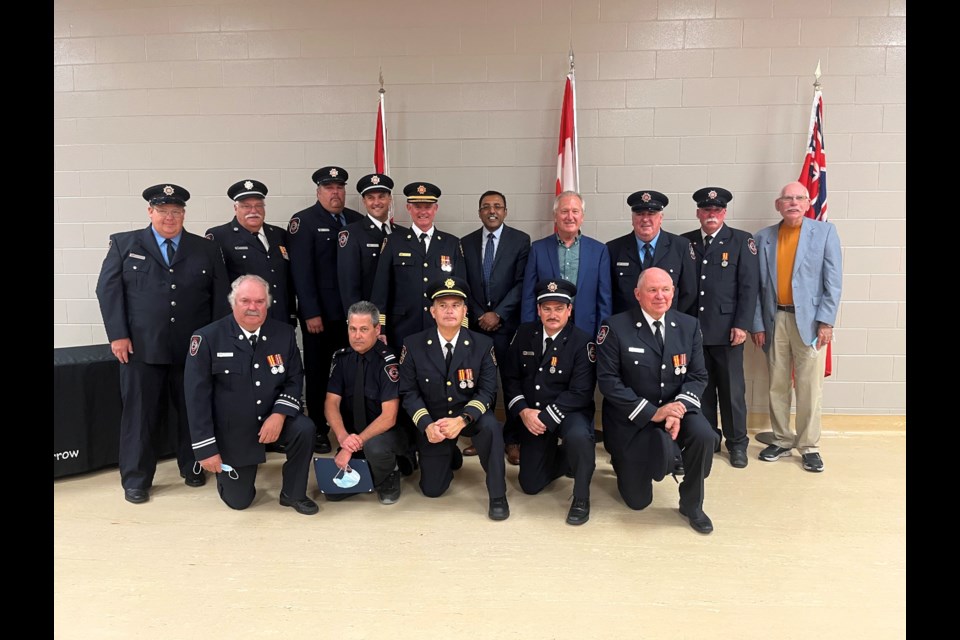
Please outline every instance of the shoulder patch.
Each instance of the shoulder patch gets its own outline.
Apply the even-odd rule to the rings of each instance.
[[[695,261],[697,259],[695,251],[691,242],[688,246],[690,258]]]
[[[405,344],[402,348],[399,359],[399,364],[403,364],[407,354],[407,348]]]
[[[349,235],[349,231],[345,230],[341,230],[338,235],[338,244],[340,248],[344,248],[348,241]]]
[[[389,364],[384,367],[384,370],[391,381],[395,383],[399,381],[399,366],[396,364]]]
[[[586,346],[588,360],[592,363],[596,363],[596,344],[592,342],[588,342]]]
[[[495,366],[498,366],[494,348],[492,346],[490,350],[490,355],[493,362]]]
[[[601,345],[604,341],[609,331],[609,326],[605,324],[600,327],[597,337],[596,345]]]
[[[196,334],[191,336],[189,350],[189,356],[196,356],[199,350],[200,345],[202,341],[202,336]]]
[[[293,217],[290,221],[288,227],[288,232],[291,234],[295,234],[298,232],[300,225],[300,221],[299,217]]]
[[[208,240],[214,240],[214,236],[213,233],[208,233],[204,235],[204,238]]]
[[[757,247],[755,241],[753,237],[749,237],[747,241],[748,248],[753,255],[757,255],[758,251],[757,252]]]

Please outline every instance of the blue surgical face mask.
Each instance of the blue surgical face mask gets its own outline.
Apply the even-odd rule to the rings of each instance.
[[[229,465],[225,463],[221,462],[222,472],[226,473],[228,477],[236,481],[239,477],[238,473]],[[203,469],[199,462],[195,462],[193,469],[195,475],[202,473]]]
[[[346,468],[338,471],[333,478],[334,484],[341,488],[347,489],[356,486],[359,482],[361,478],[359,473],[347,466]]]

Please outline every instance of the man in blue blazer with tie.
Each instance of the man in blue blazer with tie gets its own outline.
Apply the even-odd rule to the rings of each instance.
[[[840,241],[834,225],[805,217],[811,205],[808,190],[800,182],[794,182],[784,186],[774,204],[783,221],[760,230],[755,236],[760,262],[760,293],[752,331],[752,342],[766,351],[769,373],[769,409],[774,441],[758,455],[760,460],[771,462],[791,454],[793,447],[799,449],[804,469],[811,472],[823,472],[823,462],[818,448],[821,426],[821,404],[827,344],[831,342],[839,307],[842,283],[842,259]],[[797,400],[796,431],[790,429],[791,371]]]
[[[596,335],[602,320],[612,314],[612,301],[609,254],[606,246],[597,240],[583,235],[580,230],[584,217],[584,201],[577,192],[565,191],[557,196],[554,205],[556,233],[534,242],[531,246],[524,277],[521,312],[521,322],[531,322],[537,319],[535,285],[539,280],[564,279],[575,283],[577,290],[574,307],[573,324],[591,335]]]
[[[483,227],[463,237],[461,241],[466,269],[466,278],[472,294],[468,300],[470,329],[492,338],[497,360],[504,363],[511,338],[520,323],[520,306],[524,274],[530,249],[530,238],[528,234],[503,224],[508,213],[505,195],[497,191],[489,190],[480,196],[478,214]],[[514,465],[519,464],[519,422],[509,417],[503,431],[507,460]],[[465,451],[466,455],[475,454],[475,448],[471,446]]]

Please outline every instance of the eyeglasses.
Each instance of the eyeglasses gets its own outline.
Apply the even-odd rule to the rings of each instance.
[[[804,195],[791,195],[789,196],[782,196],[778,199],[781,201],[788,202],[796,201],[799,202],[803,202],[809,200],[809,197]]]
[[[487,203],[480,206],[479,209],[482,212],[488,212],[492,210],[498,212],[503,211],[506,207],[502,204],[498,203],[490,204],[492,203]]]
[[[161,210],[155,208],[154,211],[157,216],[163,218],[180,218],[184,216],[186,212],[182,209],[170,210]]]

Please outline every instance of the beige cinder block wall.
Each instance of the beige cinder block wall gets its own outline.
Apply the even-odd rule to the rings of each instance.
[[[724,185],[736,194],[727,214],[730,225],[754,231],[779,219],[772,205],[780,185],[797,177],[806,141],[814,68],[822,61],[830,218],[837,225],[844,248],[844,292],[834,352],[834,375],[825,386],[824,413],[893,416],[905,414],[905,0],[412,0],[406,1],[54,0],[54,345],[69,346],[107,342],[93,288],[110,233],[147,226],[143,187],[170,180],[192,191],[185,227],[197,234],[233,215],[225,187],[243,177],[254,176],[269,185],[268,220],[279,225],[314,199],[310,175],[318,166],[336,162],[356,177],[371,170],[379,68],[386,81],[391,173],[400,186],[413,179],[432,180],[444,190],[437,225],[461,236],[477,226],[475,200],[488,187],[504,191],[510,200],[509,222],[539,238],[549,232],[560,104],[570,44],[576,57],[581,189],[588,205],[584,232],[606,241],[630,229],[626,195],[643,187],[664,191],[671,199],[663,226],[676,234],[696,227],[691,191],[708,184]],[[747,353],[748,401],[753,411],[765,413],[766,364],[751,346]],[[347,205],[361,208],[353,189]]]

